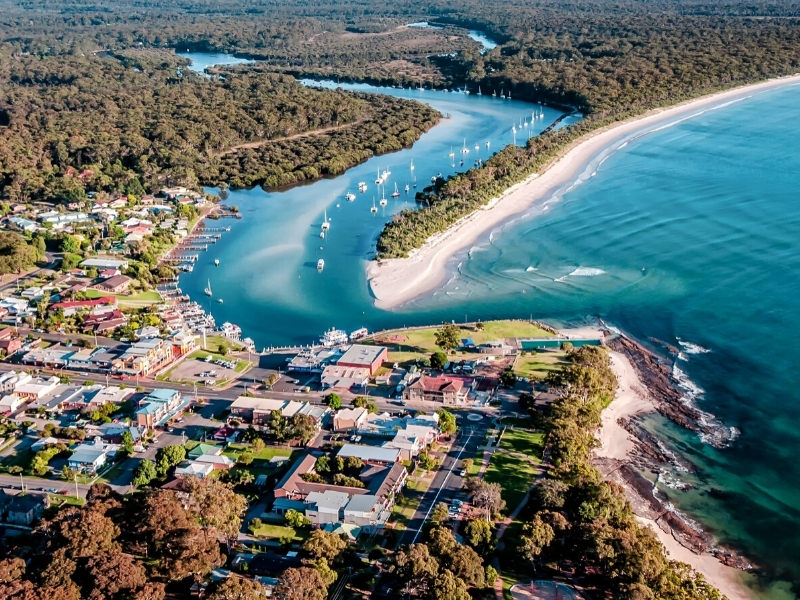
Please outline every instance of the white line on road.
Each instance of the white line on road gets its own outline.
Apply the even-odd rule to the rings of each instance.
[[[436,502],[441,492],[445,487],[448,479],[461,456],[474,432],[470,430],[470,433],[466,440],[462,445],[462,447],[447,473],[444,480],[438,489],[432,503],[423,520],[422,526],[427,521],[430,514],[436,504]],[[414,544],[423,527],[419,527],[411,543]]]

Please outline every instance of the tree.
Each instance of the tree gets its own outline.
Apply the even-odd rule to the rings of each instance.
[[[275,590],[276,595],[283,600],[325,600],[327,596],[327,586],[321,575],[317,569],[305,567],[287,569],[281,576]]]
[[[338,574],[329,566],[328,562],[325,558],[321,557],[314,562],[314,568],[316,569],[327,586],[329,586],[337,580]]]
[[[206,592],[205,598],[208,600],[264,600],[268,597],[265,588],[259,583],[253,580],[240,577],[232,576],[217,582],[210,584]]]
[[[274,410],[270,413],[269,426],[269,432],[275,437],[277,441],[283,441],[289,438],[289,425],[288,420],[282,414],[281,410]]]
[[[355,456],[349,456],[344,462],[344,469],[349,473],[353,475],[357,475],[363,469],[364,465],[363,461],[359,458]]]
[[[516,383],[517,379],[512,366],[507,366],[500,374],[500,378],[501,384],[507,387],[513,387]]]
[[[450,412],[445,409],[441,409],[435,412],[439,416],[438,427],[442,433],[448,435],[455,433],[457,426],[455,416]]]
[[[340,395],[335,393],[328,393],[324,398],[324,402],[327,406],[333,410],[339,410],[342,404],[342,400]]]
[[[125,456],[131,456],[134,451],[133,436],[127,428],[123,433],[121,437],[121,445],[120,449]]]
[[[430,360],[430,364],[431,368],[436,369],[441,369],[445,366],[448,361],[448,358],[446,353],[439,351],[432,353]]]
[[[294,509],[288,509],[284,515],[284,521],[288,526],[296,528],[301,528],[309,526],[311,523],[309,519],[302,513]]]
[[[180,445],[171,445],[160,448],[156,454],[156,469],[159,475],[163,477],[171,467],[175,466],[184,460],[186,456],[186,451],[184,446]]]
[[[305,444],[312,440],[316,435],[318,430],[315,420],[309,415],[296,413],[289,420],[289,424],[291,432],[292,438],[298,440],[303,444]]]
[[[91,557],[86,566],[91,583],[88,587],[91,592],[90,598],[100,600],[127,596],[146,585],[147,581],[145,568],[130,555],[119,552],[114,552]]]
[[[453,573],[446,568],[433,582],[429,596],[433,600],[472,600],[468,592],[466,584]]]
[[[266,446],[266,445],[263,439],[259,436],[259,437],[252,441],[252,448],[254,452],[258,453],[262,451]]]
[[[462,460],[462,469],[465,471],[469,474],[469,472],[472,468],[474,465],[474,459],[470,458],[469,458]]]
[[[240,454],[237,458],[237,463],[245,465],[251,465],[254,459],[253,453],[245,451]]]
[[[331,472],[330,457],[326,455],[324,455],[317,458],[316,462],[314,467],[316,472],[322,474],[328,474]]]
[[[316,559],[323,558],[332,563],[341,553],[346,548],[347,544],[340,536],[319,529],[315,529],[303,545],[303,549]]]
[[[158,472],[155,463],[147,459],[143,459],[137,466],[134,473],[132,482],[134,486],[139,487],[145,486],[158,477]]]
[[[74,236],[70,235],[65,235],[61,241],[61,251],[69,253],[76,253],[80,252],[80,245],[78,241]]]
[[[264,383],[267,388],[271,389],[279,379],[277,374],[275,373],[270,373],[270,374],[267,379]]]
[[[363,396],[359,396],[355,398],[354,398],[352,402],[352,406],[356,408],[365,408],[369,402],[367,398]]]
[[[431,518],[433,522],[440,523],[447,521],[449,516],[449,512],[447,503],[443,502],[439,502],[435,507]]]
[[[543,520],[540,514],[537,513],[533,520],[523,526],[523,534],[520,539],[522,543],[521,548],[526,558],[531,561],[537,560],[543,550],[549,546],[555,538],[555,533],[551,525]]]
[[[495,567],[491,565],[487,565],[485,569],[485,585],[488,589],[493,587],[499,575]]]
[[[504,509],[506,504],[502,497],[502,487],[496,483],[489,483],[482,479],[478,478],[471,478],[467,480],[466,487],[470,495],[471,500],[474,506],[487,511],[487,518],[492,515],[500,513]]]
[[[494,527],[489,521],[482,519],[473,519],[468,522],[465,529],[465,536],[468,544],[482,556],[488,556],[494,549]]]
[[[472,548],[456,543],[445,562],[456,577],[462,581],[468,586],[482,588],[485,581],[485,573],[482,559]]]
[[[248,525],[248,529],[253,535],[260,529],[263,524],[262,520],[258,517],[254,517]]]
[[[454,350],[460,346],[460,335],[461,331],[459,327],[453,324],[447,324],[435,332],[435,343],[446,352]]]
[[[427,544],[413,544],[407,547],[400,548],[394,555],[390,570],[403,585],[403,591],[407,594],[415,594],[425,596],[439,572],[439,561],[430,554]]]
[[[247,507],[246,499],[233,491],[232,486],[212,478],[201,478],[191,477],[186,479],[185,488],[189,497],[189,511],[195,517],[207,536],[223,537],[229,541],[237,538],[242,522],[242,517]]]

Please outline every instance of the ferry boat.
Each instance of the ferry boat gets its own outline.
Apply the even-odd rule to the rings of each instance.
[[[328,348],[347,343],[349,340],[348,334],[344,331],[333,328],[327,331],[321,336],[320,341],[323,346]]]
[[[349,201],[353,201],[356,199],[356,195],[351,192],[348,192],[345,196],[346,200]]]
[[[317,263],[317,270],[321,272],[324,268],[324,259],[319,259]]]
[[[215,259],[214,262],[215,266],[217,266],[218,267],[220,263],[219,259]]]
[[[322,232],[324,232],[328,231],[330,227],[330,223],[327,218],[327,212],[325,208],[324,219],[324,220],[321,226]]]
[[[399,193],[397,185],[395,182],[395,187],[394,191],[391,195],[391,197],[396,198],[400,196],[400,191]]]
[[[212,293],[211,283],[210,285],[210,280],[209,278],[207,285],[207,286],[204,290],[205,295],[209,296],[210,298],[213,294]]]
[[[363,182],[359,182],[358,187],[359,191],[362,193],[364,193],[367,189],[367,185],[366,183],[362,181]]]
[[[355,341],[361,339],[366,336],[368,332],[367,328],[361,328],[352,332],[349,337],[350,341]]]

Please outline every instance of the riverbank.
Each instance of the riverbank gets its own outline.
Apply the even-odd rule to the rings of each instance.
[[[641,460],[642,442],[631,433],[630,423],[638,417],[657,410],[656,403],[626,354],[618,351],[612,351],[612,368],[618,380],[618,388],[614,399],[602,415],[602,426],[598,434],[600,446],[595,452],[597,466],[606,479],[622,485],[635,513],[641,522],[651,527],[665,548],[670,559],[687,563],[704,576],[707,581],[721,591],[730,600],[752,600],[757,597],[743,582],[743,571],[723,563],[728,554],[709,554],[707,540],[692,530],[675,514],[667,510],[652,494],[651,484],[634,472],[632,466]]]
[[[800,74],[732,89],[689,101],[667,108],[651,111],[640,116],[599,129],[578,140],[571,145],[540,174],[533,174],[522,182],[512,187],[480,209],[463,218],[445,231],[431,237],[421,248],[413,250],[407,258],[370,262],[367,267],[367,277],[376,307],[390,310],[440,286],[446,275],[445,265],[452,256],[470,246],[482,235],[527,209],[536,202],[545,199],[549,193],[575,178],[591,160],[614,145],[665,126],[726,105],[777,87],[800,83]]]

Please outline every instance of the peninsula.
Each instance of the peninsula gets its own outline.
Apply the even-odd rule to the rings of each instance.
[[[555,191],[572,181],[594,160],[621,147],[629,141],[711,110],[715,110],[778,87],[800,84],[800,75],[793,75],[716,93],[667,108],[651,110],[645,114],[591,132],[573,142],[542,169],[460,220],[444,231],[430,237],[422,247],[410,251],[408,258],[395,258],[373,261],[367,264],[367,277],[377,308],[392,309],[436,289],[445,279],[447,262],[456,254],[466,249],[488,232],[543,201],[547,201]]]

